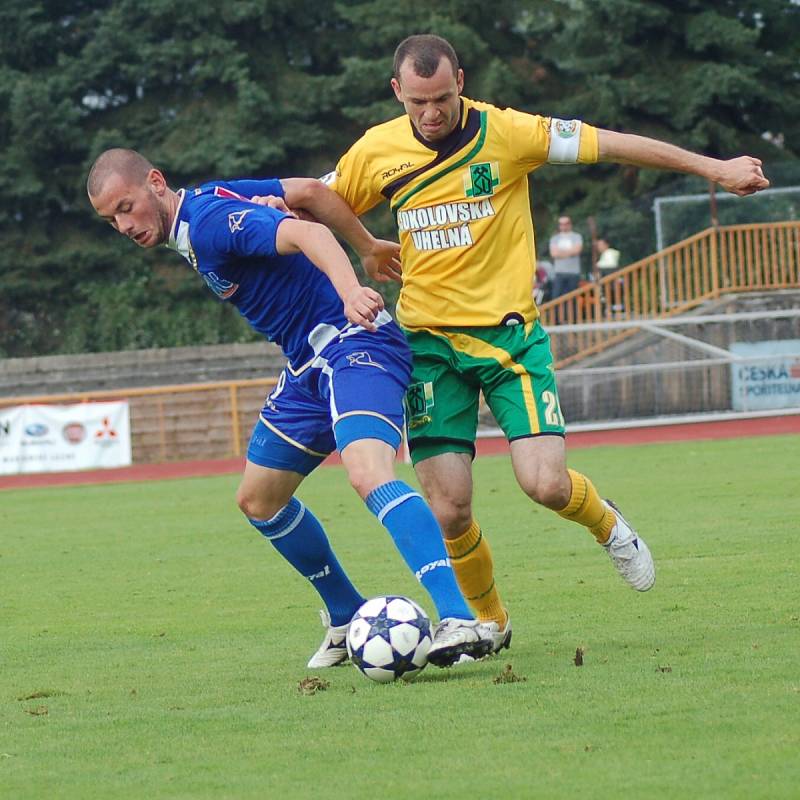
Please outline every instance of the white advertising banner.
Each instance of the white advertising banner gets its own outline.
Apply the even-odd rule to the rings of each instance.
[[[126,466],[131,465],[131,444],[128,402],[87,403],[65,406],[43,405],[27,405],[0,409],[0,475],[69,471]]]
[[[767,410],[800,407],[800,339],[753,342],[740,342],[731,344],[729,349],[741,359],[731,364],[732,405],[735,411]]]

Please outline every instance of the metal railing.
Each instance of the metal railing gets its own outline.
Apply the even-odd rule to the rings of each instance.
[[[668,317],[685,312],[725,293],[775,290],[800,287],[800,221],[739,225],[710,228],[576,290],[543,304],[540,309],[542,324],[548,327],[564,324],[580,324]],[[630,331],[614,333],[587,330],[553,343],[556,366],[563,367],[616,343],[631,335]]]

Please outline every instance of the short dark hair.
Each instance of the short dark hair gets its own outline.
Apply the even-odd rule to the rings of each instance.
[[[105,183],[112,174],[118,174],[128,179],[143,183],[154,166],[149,160],[136,151],[125,148],[113,148],[105,151],[96,159],[90,171],[87,181],[87,193],[92,197],[99,195]]]
[[[448,41],[441,37],[432,34],[411,35],[400,43],[396,49],[394,56],[393,72],[395,79],[399,79],[400,69],[407,59],[412,59],[412,66],[416,75],[423,78],[429,78],[436,72],[442,58],[446,58],[451,64],[454,74],[457,75],[459,68],[458,58],[453,48]]]

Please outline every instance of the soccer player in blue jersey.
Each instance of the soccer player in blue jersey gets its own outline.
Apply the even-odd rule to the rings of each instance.
[[[165,244],[185,257],[218,297],[233,304],[257,332],[280,345],[289,362],[266,401],[251,437],[237,502],[249,521],[318,592],[324,603],[325,639],[307,666],[327,667],[346,660],[345,638],[349,621],[364,599],[343,570],[317,517],[293,495],[304,478],[333,450],[338,449],[352,486],[389,533],[407,564],[430,594],[439,616],[428,660],[439,666],[450,666],[464,655],[479,659],[492,649],[491,635],[473,616],[459,591],[436,520],[421,496],[395,475],[394,466],[403,420],[402,400],[410,376],[410,351],[376,291],[360,285],[348,258],[328,228],[249,201],[253,195],[277,195],[292,205],[292,180],[243,180],[210,182],[193,189],[170,190],[162,173],[138,152],[114,148],[99,155],[88,177],[87,188],[92,207],[118,231],[146,249]],[[333,192],[334,210],[308,209],[343,233],[366,261],[392,260],[396,246],[374,239]]]

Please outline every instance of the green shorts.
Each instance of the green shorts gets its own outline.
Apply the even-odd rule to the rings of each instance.
[[[480,391],[508,441],[545,434],[564,435],[564,421],[560,408],[548,335],[537,321],[529,324],[504,327],[475,327],[436,329],[436,333],[427,331],[405,331],[413,356],[412,378],[406,396],[408,438],[413,464],[445,452],[464,452],[474,455],[477,429]]]

